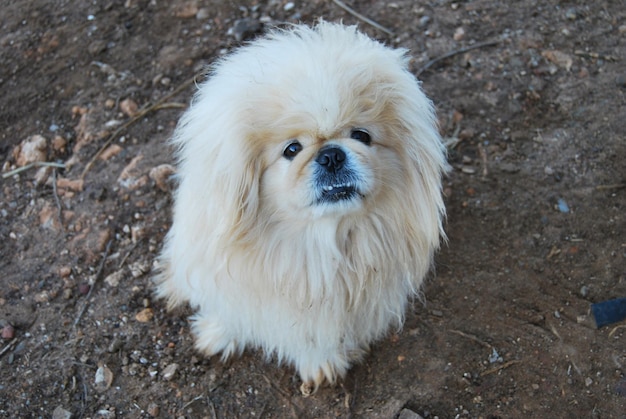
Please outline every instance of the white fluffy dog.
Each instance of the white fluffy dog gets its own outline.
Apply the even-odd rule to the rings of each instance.
[[[162,271],[158,279],[158,295],[167,299],[171,307],[187,302],[198,312],[192,319],[197,348],[208,356],[220,353],[224,359],[249,347],[263,348],[267,356],[294,364],[303,382],[302,392],[309,395],[325,380],[331,383],[345,375],[351,364],[362,359],[372,342],[384,336],[390,327],[401,327],[408,300],[417,293],[441,239],[444,210],[440,181],[446,166],[445,151],[437,130],[433,108],[407,67],[406,51],[389,49],[353,28],[321,21],[315,27],[295,26],[287,30],[277,30],[227,56],[214,66],[211,76],[201,87],[175,132],[173,142],[177,148],[179,185],[175,194],[173,222],[159,260]]]

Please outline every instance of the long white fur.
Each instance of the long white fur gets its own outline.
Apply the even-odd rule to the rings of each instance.
[[[167,299],[171,307],[187,302],[198,312],[192,319],[197,348],[209,355],[221,353],[224,359],[249,347],[262,348],[268,356],[293,364],[304,382],[315,388],[325,379],[331,382],[345,375],[351,364],[360,360],[371,343],[384,336],[390,327],[401,327],[407,301],[418,293],[443,233],[444,206],[441,195],[441,176],[446,167],[444,150],[437,129],[432,105],[407,69],[406,51],[389,49],[352,28],[320,21],[314,28],[299,26],[275,32],[240,49],[216,64],[209,80],[203,83],[176,131],[172,142],[177,148],[179,185],[176,191],[173,222],[159,260],[162,270],[158,278],[158,295]],[[326,143],[343,147],[363,179],[364,200],[339,205],[313,203],[313,161],[316,151]],[[292,162],[282,157],[282,148],[294,132],[305,148]],[[349,138],[349,128],[366,126],[374,139],[370,147]]]

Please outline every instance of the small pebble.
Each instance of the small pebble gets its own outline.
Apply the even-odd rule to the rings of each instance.
[[[42,291],[42,292],[35,294],[34,299],[36,302],[41,303],[48,302],[50,299],[50,295],[48,291]]]
[[[67,140],[61,136],[57,135],[58,136],[55,136],[51,142],[51,146],[54,151],[61,152],[59,153],[65,152],[65,148],[67,144]]]
[[[145,226],[141,225],[135,225],[131,227],[131,241],[134,243],[138,242],[141,239],[146,236],[146,230]],[[133,273],[133,277],[137,277],[138,276]]]
[[[117,271],[108,275],[104,280],[105,283],[112,287],[117,287],[122,279],[124,278],[124,271],[121,269]]]
[[[211,15],[211,13],[210,9],[206,8],[200,8],[196,14],[196,16],[195,16],[197,20],[204,20],[208,19]]]
[[[156,403],[152,403],[148,406],[147,411],[147,412],[150,416],[154,417],[158,417],[159,415],[159,407]]]
[[[113,372],[105,365],[101,365],[97,370],[95,375],[94,386],[98,392],[102,392],[106,390],[111,386],[113,379]]]
[[[117,155],[123,151],[123,149],[120,145],[116,144],[113,144],[108,147],[99,155],[99,159],[105,161],[106,161]]]
[[[398,416],[398,419],[422,419],[424,418],[420,415],[406,408],[403,408],[400,412]]]
[[[560,198],[559,198],[557,202],[557,206],[558,210],[562,213],[569,213],[570,211],[570,209],[568,205],[564,199]]]
[[[54,410],[52,414],[52,419],[69,419],[72,417],[72,413],[67,410],[66,410],[61,406],[57,406]]]
[[[14,328],[12,325],[8,324],[2,328],[1,337],[6,340],[10,340],[14,338],[15,332]]]
[[[169,181],[171,177],[176,171],[175,167],[169,164],[162,164],[152,168],[149,172],[149,178],[154,181],[157,187],[162,191],[166,192],[170,190],[170,186]]]
[[[566,10],[565,17],[569,20],[576,20],[578,16],[577,10],[574,8],[570,8]]]
[[[580,295],[583,297],[587,297],[589,293],[589,287],[585,285],[581,287],[580,291]]]
[[[114,419],[116,418],[116,414],[114,410],[102,409],[97,411],[93,417],[95,419]]]
[[[465,36],[465,31],[463,27],[458,27],[455,31],[453,37],[453,38],[455,41],[459,41],[463,39]]]
[[[136,314],[135,318],[138,322],[143,323],[149,322],[153,317],[154,315],[153,310],[150,308],[145,308]]]
[[[133,278],[138,278],[150,271],[150,264],[147,262],[143,262],[139,261],[134,263],[129,266],[129,269]]]
[[[171,364],[170,364],[163,370],[161,376],[162,374],[163,379],[167,381],[171,380],[174,376],[179,366],[177,363],[173,363]]]
[[[126,115],[130,117],[132,117],[136,115],[138,110],[138,106],[136,102],[133,100],[129,98],[122,100],[119,105],[121,111]]]
[[[503,359],[499,354],[495,348],[492,348],[492,354],[489,356],[488,361],[492,364],[498,362],[503,362]]]
[[[47,139],[40,135],[34,135],[21,142],[13,151],[13,156],[18,167],[21,167],[31,163],[37,162],[46,161],[47,149]]]
[[[87,295],[89,293],[90,289],[91,286],[87,283],[82,283],[78,285],[79,293],[83,295]]]
[[[429,16],[425,15],[421,17],[418,22],[418,26],[424,28],[422,27],[426,27],[429,24],[431,19]]]
[[[107,348],[107,351],[110,353],[116,353],[122,346],[122,340],[119,338],[115,337],[111,342]]]
[[[81,192],[83,189],[84,182],[82,179],[78,179],[74,180],[65,178],[58,178],[57,181],[57,188],[64,189],[66,189],[77,192]]]
[[[229,34],[230,34],[239,42],[251,38],[258,33],[261,32],[263,26],[261,22],[255,19],[249,18],[245,18],[236,21],[233,27],[229,30]]]

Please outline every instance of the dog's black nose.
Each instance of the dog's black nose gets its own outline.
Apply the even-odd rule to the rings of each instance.
[[[335,146],[330,146],[322,149],[319,153],[315,160],[318,164],[325,168],[328,171],[333,173],[341,169],[343,166],[346,156],[345,152],[340,148]]]

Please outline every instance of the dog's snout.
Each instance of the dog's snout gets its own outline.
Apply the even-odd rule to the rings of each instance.
[[[344,151],[340,148],[335,146],[330,146],[322,149],[319,153],[315,160],[316,162],[327,170],[331,172],[335,172],[341,169],[346,159],[346,155]]]

